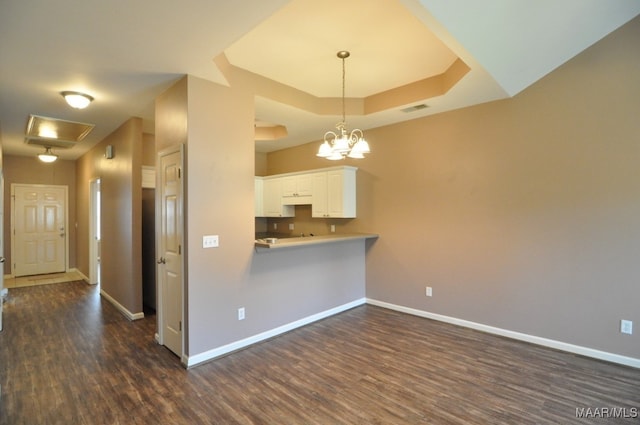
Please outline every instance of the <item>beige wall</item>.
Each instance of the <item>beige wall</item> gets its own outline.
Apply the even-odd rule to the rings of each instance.
[[[232,83],[232,87],[225,87],[190,76],[177,83],[156,101],[156,140],[160,147],[186,142],[186,207],[187,229],[185,259],[187,268],[186,285],[186,354],[192,358],[209,358],[215,350],[230,344],[319,313],[364,297],[364,245],[361,241],[280,252],[257,252],[254,248],[254,174],[255,170],[253,96],[246,85]],[[202,249],[202,235],[219,235],[220,248]],[[238,307],[246,307],[246,320],[237,321]]]
[[[143,135],[141,118],[131,118],[77,161],[78,213],[78,228],[77,232],[78,250],[77,258],[78,270],[89,276],[89,184],[93,179],[101,178],[101,290],[113,298],[132,314],[142,313],[141,231],[142,209],[141,166]],[[114,145],[115,158],[108,160],[103,156],[107,145]]]
[[[153,134],[143,133],[142,142],[142,157],[141,162],[143,166],[155,166],[156,159],[155,138]]]
[[[367,297],[381,301],[640,359],[640,332],[630,336],[619,333],[620,318],[640,323],[640,269],[637,262],[640,251],[640,88],[640,19],[635,20],[572,60],[514,98],[367,131],[372,152],[365,160],[345,162],[358,167],[358,218],[344,223],[340,231],[378,232],[381,238],[372,245],[367,258]],[[317,142],[268,155],[268,174],[333,165],[316,159]],[[425,298],[425,286],[433,286],[433,298]]]
[[[8,155],[4,155],[4,177],[5,181],[4,200],[4,255],[6,259],[4,269],[4,274],[11,274],[12,270],[11,253],[11,184],[15,183],[30,184],[61,185],[68,187],[68,217],[69,267],[76,268],[76,188],[75,161],[68,161],[59,159],[53,163],[43,163],[36,158],[37,151],[34,150],[34,155],[29,157]]]

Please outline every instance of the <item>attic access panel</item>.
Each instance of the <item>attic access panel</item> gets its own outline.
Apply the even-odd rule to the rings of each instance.
[[[25,143],[29,144],[62,148],[70,148],[82,140],[91,132],[96,125],[40,116],[31,114],[27,124]]]

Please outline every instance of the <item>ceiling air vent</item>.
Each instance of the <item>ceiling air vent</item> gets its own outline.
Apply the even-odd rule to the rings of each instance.
[[[36,115],[30,115],[28,120],[25,138],[25,143],[33,145],[62,148],[71,148],[84,139],[94,128],[94,124],[89,124],[45,117]]]
[[[400,110],[403,112],[408,113],[417,111],[422,110],[428,108],[428,105],[424,104],[418,104],[420,105],[416,105],[402,109]]]

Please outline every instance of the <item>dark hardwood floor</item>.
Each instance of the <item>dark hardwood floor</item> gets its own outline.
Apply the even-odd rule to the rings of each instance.
[[[567,424],[640,423],[640,370],[628,368],[370,306],[360,307],[189,370],[183,369],[174,355],[154,342],[155,316],[131,323],[99,296],[98,289],[79,282],[11,289],[5,307],[5,329],[0,335],[0,424],[416,424]],[[586,417],[577,417],[577,409]]]

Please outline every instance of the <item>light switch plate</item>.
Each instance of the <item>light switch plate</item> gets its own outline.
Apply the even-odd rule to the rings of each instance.
[[[203,236],[203,248],[209,248],[218,247],[219,245],[219,236],[217,235],[207,235]]]

